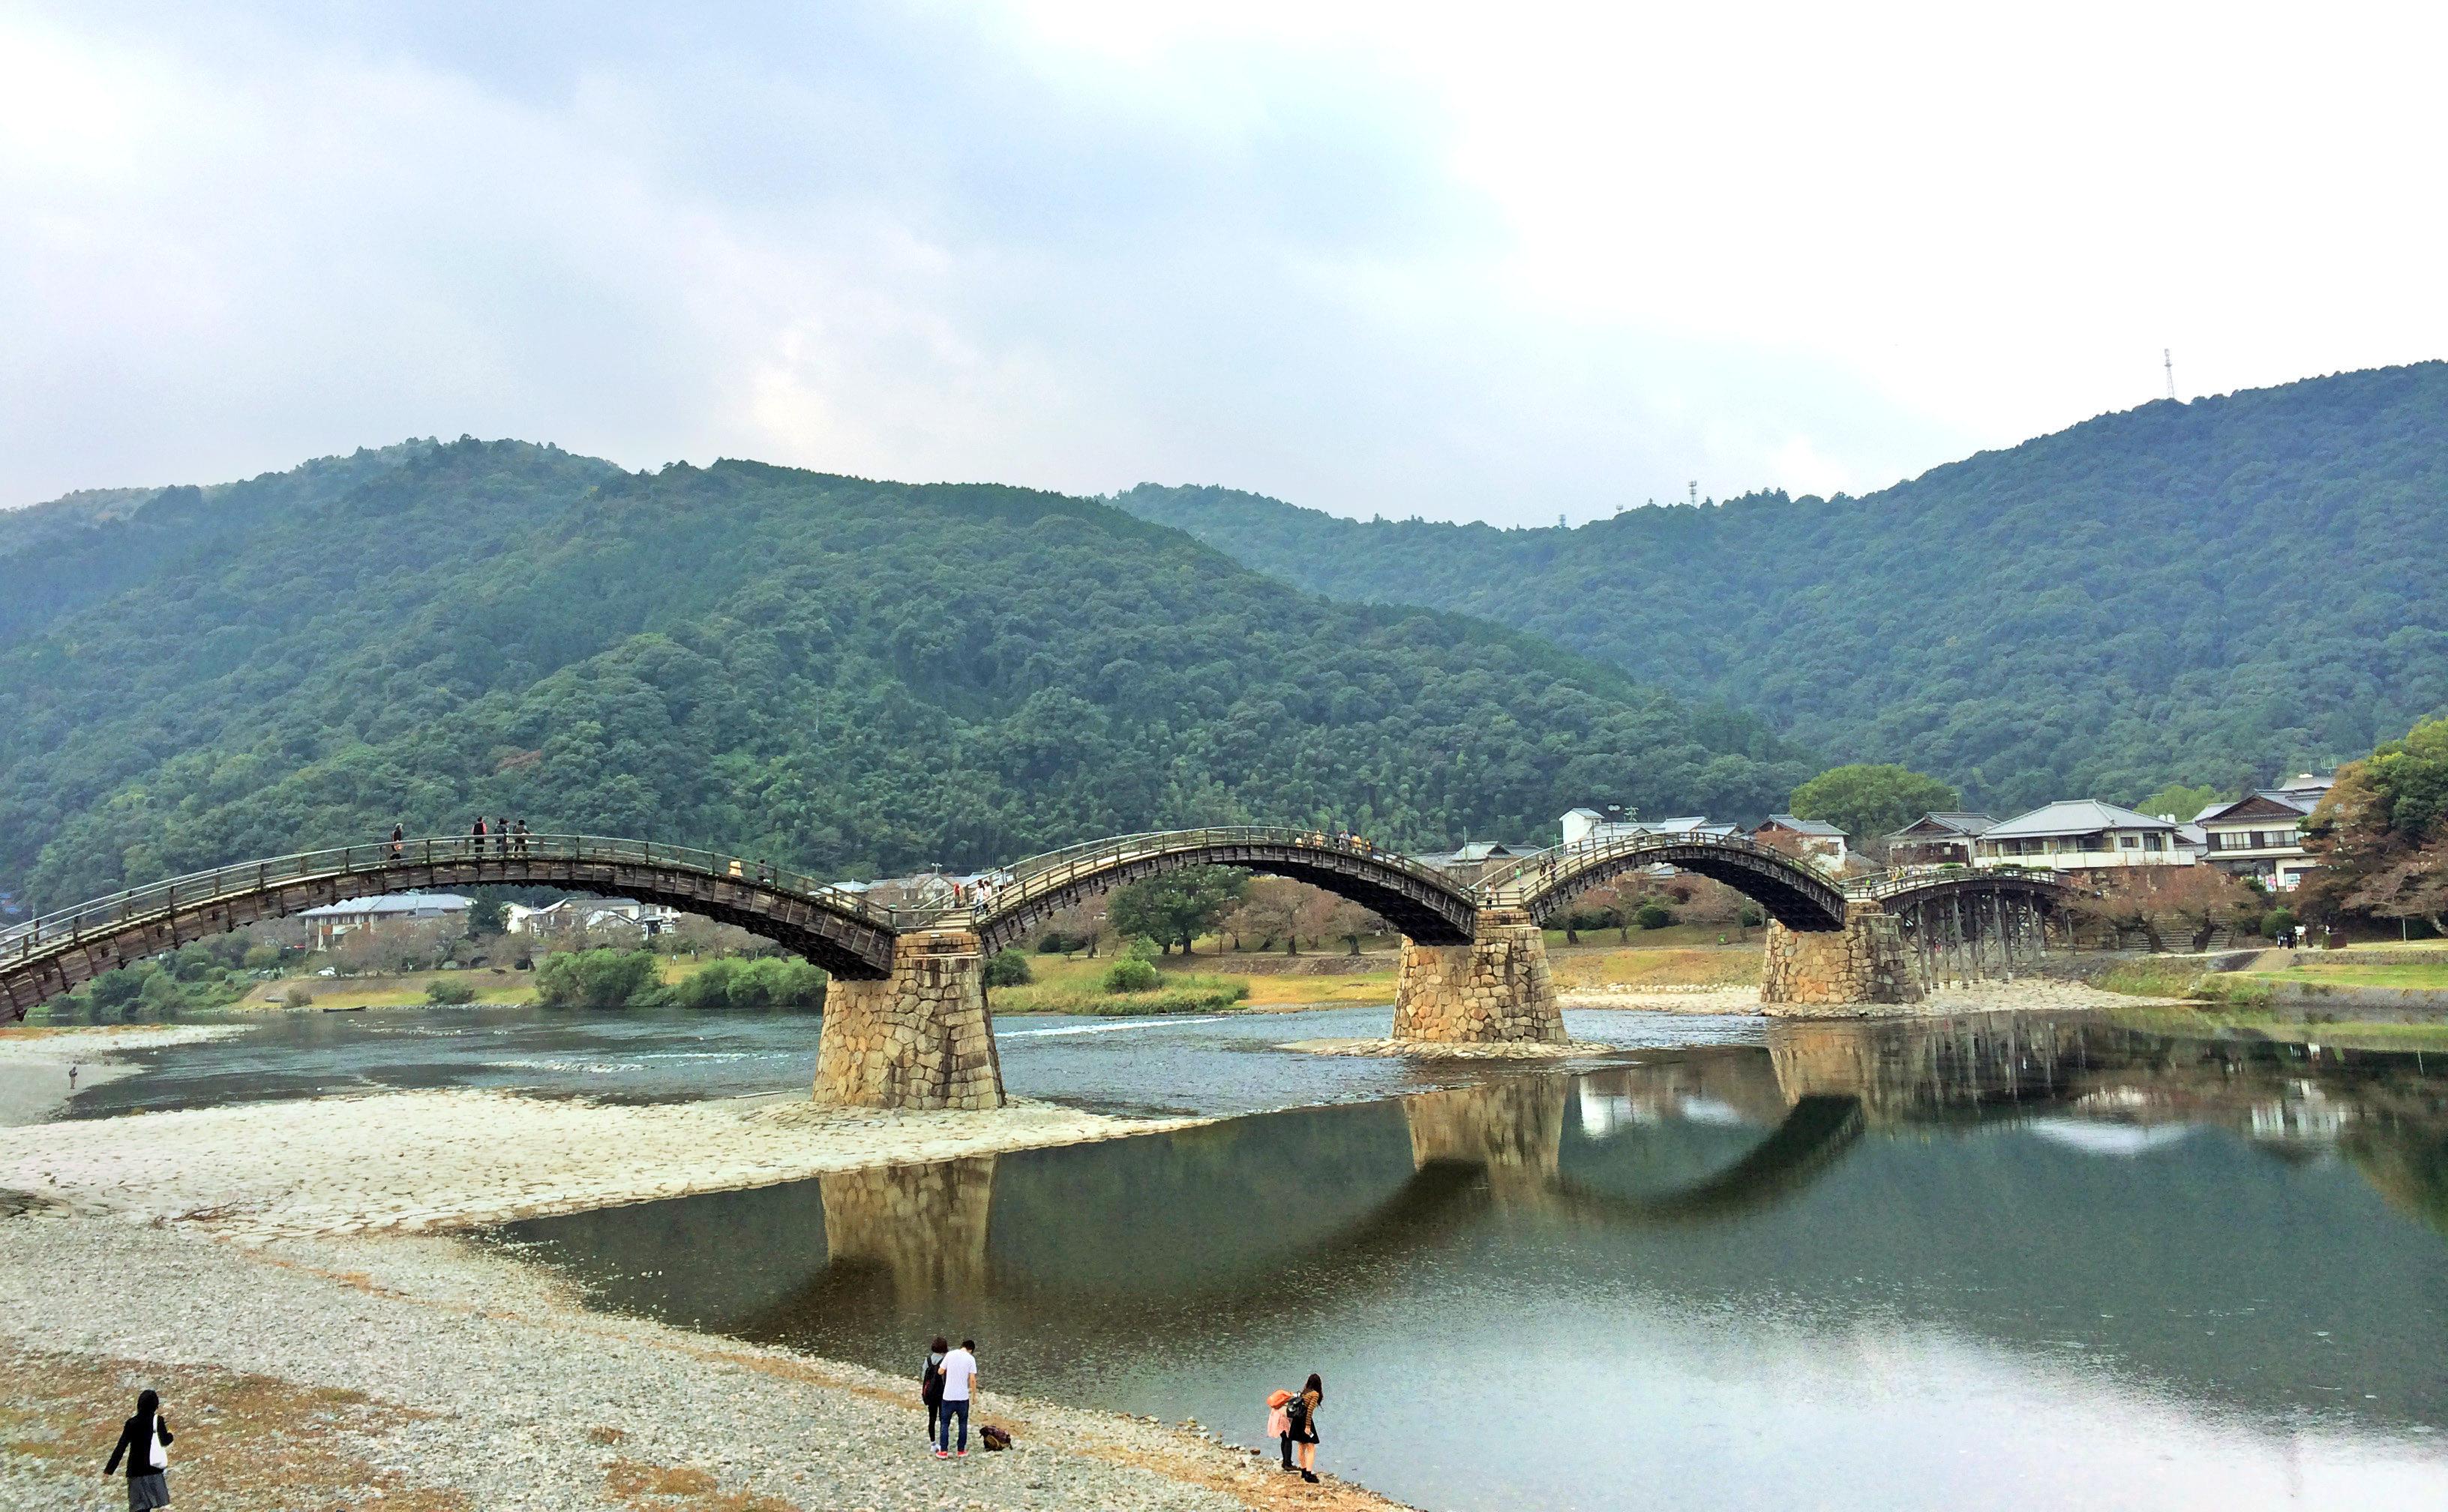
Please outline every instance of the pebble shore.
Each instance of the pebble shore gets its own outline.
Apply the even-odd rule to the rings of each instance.
[[[451,1090],[392,1093],[58,1122],[9,1142],[0,1174],[0,1512],[121,1505],[124,1484],[97,1474],[137,1389],[156,1388],[178,1437],[171,1478],[179,1504],[256,1508],[602,1508],[626,1512],[812,1512],[823,1509],[1374,1509],[1395,1504],[1341,1482],[1310,1486],[1200,1429],[985,1392],[974,1420],[1010,1426],[1016,1447],[946,1464],[928,1454],[911,1384],[842,1363],[592,1312],[544,1271],[446,1232],[526,1215],[1181,1127],[1197,1120],[1119,1119],[1027,1101],[996,1112],[896,1113],[817,1107],[797,1096],[636,1107]],[[48,1063],[71,1047],[89,1063],[107,1041],[85,1034],[0,1041],[0,1056]]]
[[[156,1113],[55,1124],[0,1156],[0,1188],[37,1194],[72,1212],[145,1222],[205,1223],[220,1234],[248,1239],[448,1229],[702,1192],[766,1185],[870,1165],[920,1163],[1178,1128],[1198,1120],[1117,1118],[1025,1100],[993,1112],[899,1112],[814,1106],[802,1095],[624,1107],[494,1091],[452,1090],[390,1093]]]

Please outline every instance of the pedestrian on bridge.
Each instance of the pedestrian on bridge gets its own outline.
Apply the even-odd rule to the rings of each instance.
[[[523,817],[517,820],[515,830],[516,843],[515,847],[516,854],[522,857],[527,856],[528,851],[528,839],[531,833],[527,824]]]
[[[474,823],[471,833],[473,843],[473,849],[477,858],[481,859],[485,850],[485,844],[488,833],[488,826],[486,820],[480,815]]]
[[[510,844],[510,820],[506,816],[496,818],[494,832],[497,853],[505,857],[509,853]]]
[[[391,859],[396,862],[404,858],[404,826],[395,823],[391,838]]]

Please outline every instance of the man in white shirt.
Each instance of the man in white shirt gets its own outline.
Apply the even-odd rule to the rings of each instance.
[[[970,1406],[978,1372],[974,1340],[964,1338],[959,1348],[947,1354],[938,1369],[945,1383],[936,1455],[939,1459],[951,1457],[952,1425],[956,1415],[959,1422],[958,1454],[965,1458]]]

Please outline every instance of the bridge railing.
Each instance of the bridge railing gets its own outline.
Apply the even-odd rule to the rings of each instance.
[[[2062,884],[2062,879],[2052,869],[2025,867],[2012,864],[1990,867],[1940,863],[1907,866],[1846,879],[1844,886],[1848,896],[1877,899],[1920,890],[1937,882],[1956,880],[1971,881],[1985,879],[2023,880]]]
[[[1477,888],[1482,898],[1493,899],[1518,895],[1549,873],[1582,864],[1675,847],[1700,847],[1801,865],[1794,856],[1741,836],[1655,832],[1563,844],[1520,857],[1501,869],[1482,874]],[[1834,878],[1825,878],[1831,890],[1841,886]]]
[[[1137,858],[1208,848],[1273,846],[1364,857],[1448,892],[1460,891],[1450,877],[1406,855],[1377,847],[1364,839],[1318,831],[1272,826],[1236,826],[1141,833],[1087,842],[1028,858],[1007,870],[1012,879],[968,911],[974,916],[1059,890],[1085,876],[1097,874]]]
[[[816,901],[890,931],[934,910],[901,909],[871,903],[854,891],[762,861],[651,841],[559,834],[509,834],[388,840],[243,863],[163,880],[44,915],[0,934],[0,968],[98,936],[223,900],[256,894],[288,883],[378,875],[407,868],[487,861],[561,862],[658,866],[719,879],[736,880]]]

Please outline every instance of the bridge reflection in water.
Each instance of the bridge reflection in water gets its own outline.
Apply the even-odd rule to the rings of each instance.
[[[1484,1379],[1529,1380],[1525,1407],[1570,1422],[1578,1406],[1546,1402],[1545,1381],[1593,1349],[1635,1376],[1673,1357],[1732,1390],[1770,1354],[1836,1368],[1871,1337],[1884,1353],[1973,1349],[1987,1376],[2048,1381],[2014,1407],[2038,1428],[2090,1388],[2132,1413],[2232,1418],[2240,1434],[2337,1420],[2366,1435],[2448,1427],[2448,1322],[2432,1302],[2448,1292],[2448,1086],[2407,1057],[2308,1058],[2298,1048],[2164,1040],[2084,1021],[1989,1016],[1957,1021],[1771,1025],[1769,1045],[1661,1051],[1585,1075],[1514,1074],[1378,1103],[1244,1118],[1175,1134],[538,1220],[509,1231],[586,1281],[603,1303],[901,1370],[928,1333],[975,1330],[1004,1386],[1208,1420],[1245,1437],[1241,1407],[1296,1368],[1420,1381],[1403,1406],[1343,1418],[1342,1461],[1402,1495],[1448,1501],[1480,1467],[1426,1465],[1412,1449],[1423,1434],[1469,1438]],[[1716,1428],[1646,1402],[1625,1470],[1689,1458]],[[1744,1386],[1772,1441],[1797,1407],[1792,1377]],[[1599,1468],[1607,1453],[1578,1442],[1531,1448]],[[1858,1410],[1838,1392],[1808,1409],[1822,1418]]]

